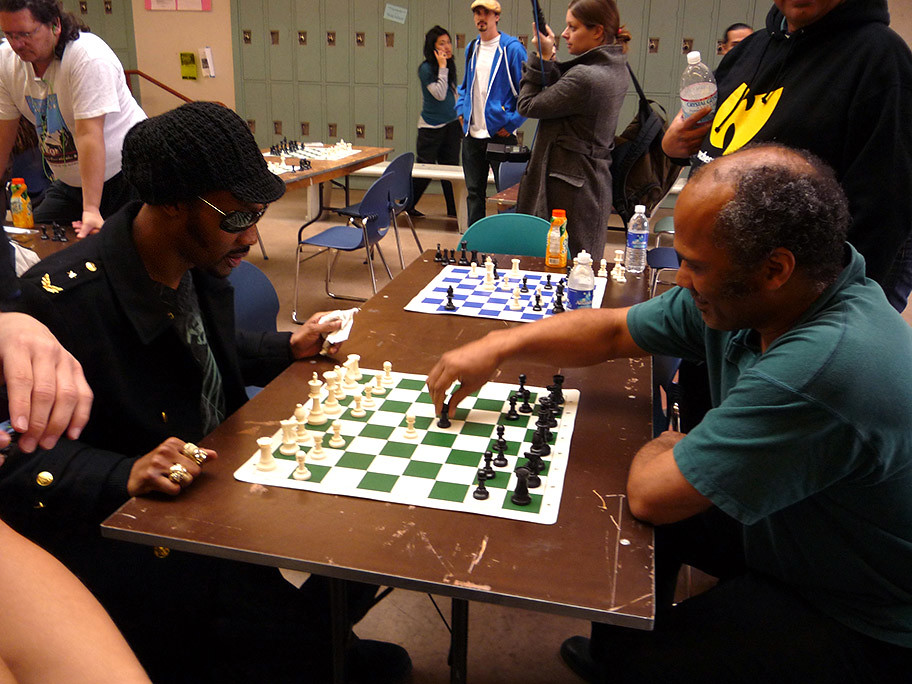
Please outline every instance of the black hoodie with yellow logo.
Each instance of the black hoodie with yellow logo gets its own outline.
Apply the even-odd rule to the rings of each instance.
[[[734,48],[719,65],[716,76],[719,87],[718,108],[710,131],[697,158],[704,163],[751,143],[773,141],[811,151],[833,167],[848,196],[853,220],[848,239],[865,256],[868,276],[882,283],[912,230],[912,51],[890,27],[887,0],[845,0],[816,22],[789,34],[782,14],[774,5],[767,17],[766,28],[751,35]]]

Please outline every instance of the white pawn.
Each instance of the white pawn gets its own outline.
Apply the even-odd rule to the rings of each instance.
[[[489,256],[485,263],[485,273],[483,282],[480,289],[484,291],[494,291],[496,287],[494,276],[494,266]]]
[[[614,262],[617,264],[621,264],[624,262],[625,250],[621,249],[617,249],[614,253]]]
[[[294,455],[297,451],[297,421],[293,419],[280,420],[280,425],[282,429],[283,439],[280,451],[283,455],[290,456]]]
[[[416,419],[414,415],[410,414],[406,414],[405,420],[407,424],[407,428],[403,436],[408,439],[414,439],[418,437],[418,433],[414,426]]]
[[[328,445],[333,448],[340,448],[345,446],[345,439],[341,436],[342,423],[338,420],[333,420],[332,427],[333,435],[330,439]]]
[[[308,416],[306,406],[301,403],[297,403],[293,418],[297,421],[297,446],[308,445],[312,443],[312,437],[306,428]]]
[[[607,260],[603,258],[600,262],[600,267],[597,274],[598,277],[608,277],[607,264]]]
[[[501,285],[503,289],[508,290],[510,290],[510,276],[506,274],[505,274],[502,279]]]
[[[372,395],[374,391],[373,387],[370,385],[366,385],[364,388],[364,392],[365,396],[363,402],[360,404],[364,407],[368,408],[372,408],[376,406],[376,402],[373,398]]]
[[[349,354],[347,357],[347,362],[353,378],[357,381],[362,379],[362,373],[359,366],[361,356],[357,354]]]
[[[345,372],[342,366],[337,365],[333,368],[336,373],[336,377],[334,385],[334,390],[337,401],[345,398],[345,392],[343,388],[343,383]]]
[[[512,258],[512,268],[510,272],[510,275],[516,278],[520,278],[520,273],[519,269],[520,259],[516,258]]]
[[[302,450],[298,450],[296,456],[297,466],[293,473],[293,478],[300,481],[309,480],[312,474],[306,466],[306,453]]]
[[[271,446],[272,442],[271,437],[262,437],[256,440],[260,453],[259,459],[255,466],[258,471],[273,471],[276,467],[276,460],[273,455]]]
[[[515,287],[513,290],[512,297],[510,303],[510,309],[516,311],[523,309],[520,302],[520,291],[518,287]]]
[[[469,272],[470,277],[478,277],[478,272],[477,263],[474,261],[472,261],[470,267],[470,274]]]
[[[353,400],[354,404],[354,408],[350,410],[350,415],[355,418],[365,417],[366,411],[362,407],[362,398],[360,394],[359,395],[355,395]]]
[[[384,387],[383,380],[381,374],[374,377],[375,383],[373,387],[373,395],[380,396],[386,393],[386,388]]]
[[[322,460],[325,456],[325,452],[322,445],[324,437],[323,433],[314,434],[314,446],[310,452],[311,458],[314,460]]]
[[[395,386],[395,380],[392,374],[392,363],[386,360],[383,364],[383,368],[384,374],[382,380],[382,384],[386,387],[391,387]]]

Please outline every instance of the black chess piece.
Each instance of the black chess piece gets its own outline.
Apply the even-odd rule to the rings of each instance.
[[[564,397],[562,393],[562,387],[564,380],[564,376],[560,374],[555,374],[553,377],[554,384],[548,388],[550,393],[550,397],[555,406],[558,406],[564,403]]]
[[[509,464],[504,454],[504,450],[499,445],[495,445],[495,449],[497,453],[492,462],[495,467],[501,468],[505,467]]]
[[[478,484],[473,493],[473,497],[478,500],[484,500],[488,499],[490,495],[485,485],[486,475],[484,468],[480,468],[477,472],[477,476]]]
[[[546,282],[544,286],[543,285],[543,289],[548,290],[554,289],[551,281],[552,277],[551,274],[546,274]]]
[[[511,394],[508,400],[510,407],[506,415],[506,420],[514,421],[518,419],[519,415],[517,411],[516,406],[519,397],[515,394]]]
[[[522,283],[520,288],[520,292],[524,293],[528,293],[529,289],[527,283],[527,276],[523,276],[522,279]]]
[[[41,232],[40,239],[43,240],[48,240],[49,238],[48,234],[47,233],[47,225],[45,224],[39,224],[39,225]]]
[[[550,396],[543,396],[540,400],[541,409],[539,413],[544,415],[544,422],[548,428],[553,428],[557,426],[557,422],[556,415],[558,410]]]
[[[497,269],[498,269],[498,265],[497,260],[492,258],[493,270],[493,276],[495,280],[499,280],[500,276]]]
[[[534,453],[538,457],[544,457],[550,455],[551,449],[547,442],[545,434],[540,428],[533,434],[532,443],[529,449],[530,453]]]
[[[532,471],[525,467],[520,467],[515,470],[517,478],[517,482],[515,490],[511,497],[511,501],[514,505],[521,506],[527,506],[531,504],[531,497],[528,490],[528,481]]]
[[[561,293],[556,293],[554,299],[552,303],[552,312],[556,314],[564,312],[565,308],[563,304],[563,299]]]
[[[525,390],[525,384],[527,380],[527,376],[523,373],[518,376],[518,380],[519,384],[517,392],[518,396],[523,397]]]
[[[478,251],[476,250],[472,250],[471,255],[471,261],[476,263],[477,266],[479,264],[478,259]]]
[[[518,411],[522,413],[533,413],[533,408],[529,401],[531,393],[527,388],[522,391],[522,396],[523,402],[519,408]]]
[[[502,451],[506,450],[508,444],[504,437],[505,430],[505,426],[501,424],[496,427],[497,440],[496,443],[495,448],[499,449]]]
[[[495,478],[496,474],[492,466],[493,455],[491,451],[485,451],[483,456],[484,464],[484,468],[481,470],[484,472],[486,480],[490,480]]]
[[[449,286],[447,290],[446,301],[444,308],[447,311],[455,311],[457,308],[453,302],[453,298],[454,294],[452,286]]]
[[[443,256],[441,251],[441,247],[440,243],[437,243],[437,251],[435,255],[434,260],[436,263],[440,263],[444,261]]]
[[[444,403],[442,407],[439,419],[437,423],[438,427],[445,428],[449,428],[451,425],[448,415],[448,403]]]
[[[468,266],[469,262],[467,256],[467,242],[462,240],[461,245],[461,254],[458,263],[461,266]]]
[[[452,265],[456,265],[457,261],[455,254],[456,254],[456,250],[455,249],[451,249],[450,251],[449,249],[449,254],[448,263]]]
[[[541,299],[541,295],[536,292],[534,296],[535,302],[532,308],[534,312],[535,311],[542,311]]]
[[[564,285],[563,283],[563,279],[556,285],[555,292],[556,296],[563,296],[565,291]]]

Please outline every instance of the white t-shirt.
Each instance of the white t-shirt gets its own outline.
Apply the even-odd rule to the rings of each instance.
[[[78,159],[74,133],[76,120],[105,115],[104,129],[105,147],[105,181],[117,174],[121,167],[121,150],[124,137],[131,127],[146,117],[127,87],[122,65],[112,50],[96,34],[82,33],[67,45],[62,60],[53,59],[42,78],[36,77],[32,64],[21,60],[5,40],[0,45],[0,120],[18,119],[21,114],[35,125],[42,153],[57,178],[68,185],[81,187]]]
[[[499,46],[500,34],[495,38],[489,41],[480,41],[477,53],[472,95],[472,110],[469,131],[470,136],[476,138],[488,138],[492,135],[487,131],[484,113],[487,98],[492,66]]]

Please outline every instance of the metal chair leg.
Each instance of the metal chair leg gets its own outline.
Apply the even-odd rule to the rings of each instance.
[[[256,230],[257,238],[262,254],[264,260],[268,260],[268,256],[265,249],[264,243],[261,237],[258,227]]]
[[[396,217],[397,215],[395,210],[391,210],[390,213],[392,226],[394,231],[399,257],[401,270],[405,268],[402,250],[398,230],[398,226]]]
[[[303,324],[307,319],[299,319],[297,315],[298,298],[299,286],[300,268],[301,263],[317,256],[328,250],[328,248],[322,249],[311,255],[303,259],[300,258],[304,246],[302,243],[298,243],[296,251],[296,267],[294,293],[292,320],[298,324]]]
[[[410,216],[406,211],[405,214],[410,228],[418,248],[419,254],[423,253],[423,250],[412,221]]]

